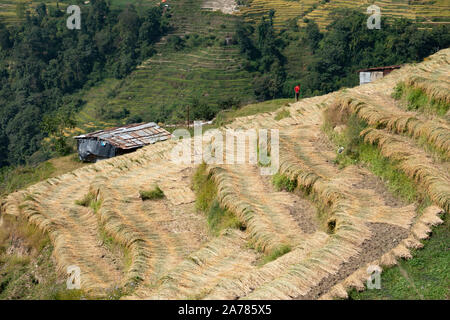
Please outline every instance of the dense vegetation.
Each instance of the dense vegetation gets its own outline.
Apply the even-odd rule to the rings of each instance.
[[[448,26],[444,25],[437,26],[432,29],[421,29],[409,19],[390,19],[388,23],[382,19],[380,30],[366,28],[367,15],[354,10],[339,10],[334,13],[332,22],[327,28],[326,32],[321,32],[315,21],[309,20],[305,28],[299,28],[295,22],[277,32],[273,24],[274,11],[269,12],[268,19],[263,17],[256,29],[249,23],[238,26],[237,37],[242,53],[248,58],[247,69],[258,71],[261,75],[254,80],[255,92],[258,98],[263,99],[278,97],[293,97],[293,86],[300,82],[302,89],[300,93],[304,96],[323,94],[347,87],[358,85],[357,69],[421,61],[424,58],[450,45],[450,31]]]
[[[86,91],[82,98],[87,101],[78,115],[76,130],[93,130],[135,122],[146,121],[160,122],[173,125],[186,123],[188,106],[190,120],[212,120],[220,110],[235,108],[255,101],[252,84],[254,74],[243,69],[244,59],[240,53],[234,37],[236,21],[240,19],[238,16],[202,10],[202,0],[170,0],[170,32],[156,44],[157,53],[143,63],[124,79],[106,79],[91,89]]]
[[[267,19],[263,16],[255,31],[254,26],[242,22],[238,24],[236,34],[241,51],[247,59],[246,69],[250,71],[255,71],[259,74],[254,80],[254,89],[256,97],[260,100],[264,100],[277,98],[281,96],[282,85],[286,79],[286,74],[284,66],[286,59],[281,52],[280,48],[283,44],[281,39],[276,33],[273,23],[275,12],[271,10]]]
[[[121,78],[125,76],[143,59],[154,53],[153,45],[167,29],[167,22],[160,7],[155,7],[139,13],[133,5],[129,5],[122,10],[111,10],[107,2],[103,0],[92,0],[90,6],[82,8],[81,30],[69,30],[66,26],[67,15],[61,10],[41,4],[37,6],[35,14],[28,15],[22,24],[7,27],[0,22],[0,166],[23,163],[31,157],[31,161],[38,162],[48,157],[52,150],[41,143],[46,135],[54,135],[58,137],[53,145],[58,151],[64,153],[66,146],[61,129],[74,125],[71,115],[79,109],[83,102],[78,98],[74,98],[69,95],[81,88],[90,86],[107,76]]]

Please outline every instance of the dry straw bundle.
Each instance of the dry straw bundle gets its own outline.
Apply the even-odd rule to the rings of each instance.
[[[217,185],[217,192],[220,202],[227,208],[236,214],[241,221],[246,225],[248,234],[254,246],[259,250],[266,253],[270,253],[286,245],[296,245],[298,236],[302,232],[293,220],[288,211],[284,207],[287,203],[278,198],[283,195],[272,194],[268,193],[262,182],[258,171],[253,169],[247,165],[221,166],[212,166],[208,169]]]
[[[247,271],[255,268],[252,264],[256,258],[254,252],[246,247],[246,236],[242,231],[227,229],[218,237],[209,242],[203,247],[190,255],[176,266],[173,270],[164,275],[158,282],[158,286],[154,289],[138,292],[137,294],[146,299],[200,299],[207,295],[218,283],[225,280],[239,275]]]
[[[429,196],[431,200],[440,206],[446,211],[450,211],[450,178],[446,169],[439,164],[434,162],[428,157],[417,147],[405,138],[400,136],[394,136],[382,130],[370,128],[362,132],[361,134],[367,142],[376,143],[380,148],[383,155],[396,161],[399,161],[399,167],[409,176],[421,185],[423,189]]]
[[[336,103],[343,109],[347,109],[372,126],[386,128],[394,133],[407,133],[416,138],[423,137],[430,144],[450,158],[450,128],[447,124],[437,120],[421,120],[416,113],[401,111],[399,108],[397,112],[391,108],[387,109],[381,105],[373,104],[369,98],[362,100],[358,98],[342,97]]]

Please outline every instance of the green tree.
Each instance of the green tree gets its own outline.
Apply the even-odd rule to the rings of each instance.
[[[55,152],[59,155],[66,155],[72,151],[68,143],[68,137],[64,134],[66,129],[74,128],[76,123],[74,119],[73,113],[74,112],[66,109],[63,109],[51,114],[46,115],[43,120],[41,124],[41,129],[50,137],[52,142],[52,146]]]
[[[307,24],[305,31],[306,35],[306,38],[311,49],[313,53],[317,50],[319,44],[323,36],[319,29],[318,24],[313,21],[309,21]]]
[[[10,38],[10,35],[9,31],[1,21],[0,22],[0,49],[5,50],[9,49],[12,45],[12,42]]]
[[[158,8],[147,12],[141,18],[132,5],[128,6],[121,11],[117,10],[111,11],[106,0],[90,0],[89,11],[82,10],[82,32],[74,32],[66,28],[65,13],[52,6],[48,7],[44,4],[38,4],[33,15],[29,15],[20,23],[8,26],[0,25],[0,166],[23,163],[40,148],[46,147],[40,143],[45,136],[52,136],[52,149],[58,153],[65,153],[69,147],[62,133],[65,127],[71,127],[73,118],[65,109],[68,108],[75,112],[76,108],[67,98],[80,88],[89,86],[108,75],[123,77],[130,73],[143,57],[152,54],[152,46],[166,29],[165,25]],[[25,7],[23,3],[17,7],[19,14],[25,15]]]

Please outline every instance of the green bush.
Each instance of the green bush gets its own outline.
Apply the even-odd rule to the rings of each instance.
[[[417,110],[424,107],[427,103],[428,99],[426,95],[422,90],[417,88],[412,88],[414,89],[407,90],[409,91],[407,95],[408,106],[408,110]]]
[[[215,183],[208,174],[206,170],[206,164],[204,163],[197,168],[193,178],[193,185],[196,196],[196,208],[207,215],[207,221],[210,229],[214,235],[219,235],[220,231],[229,228],[237,228],[241,229],[245,227],[234,214],[234,213],[225,208],[221,207],[219,202],[217,199],[217,189]]]
[[[447,113],[450,108],[450,104],[430,98],[422,89],[409,86],[406,86],[402,81],[395,86],[392,97],[397,100],[404,101],[408,110],[414,110],[427,111],[438,115],[443,116]]]
[[[274,119],[277,121],[281,120],[282,119],[286,118],[290,116],[290,114],[289,110],[285,109],[284,109],[280,111],[276,114],[276,115]]]
[[[292,192],[296,189],[297,185],[297,180],[291,180],[286,176],[278,173],[273,176],[272,181],[277,191],[281,191],[282,190],[290,192]]]
[[[345,147],[344,151],[345,155],[351,156],[349,158],[355,159],[359,157],[359,151],[360,151],[359,147],[363,141],[360,135],[361,131],[368,127],[366,122],[360,119],[355,115],[352,114],[349,118],[347,123],[347,127],[344,133],[345,137]]]
[[[265,256],[263,258],[260,262],[259,264],[260,266],[272,261],[273,261],[287,253],[291,251],[292,250],[290,246],[288,245],[283,245],[278,248],[272,251],[272,252]]]
[[[217,235],[219,234],[221,230],[228,228],[233,228],[240,229],[244,226],[235,215],[230,211],[221,207],[218,201],[214,199],[209,209],[208,214],[207,220],[210,227],[214,234]]]
[[[75,201],[75,204],[86,207],[89,207],[91,204],[95,199],[95,194],[91,192],[90,192],[86,194],[82,199],[78,200]]]
[[[140,193],[140,196],[143,201],[148,200],[155,200],[164,198],[164,194],[162,190],[158,187],[160,186],[155,186],[155,188],[151,190],[145,191],[142,190],[138,193]]]
[[[97,212],[101,206],[102,202],[99,198],[99,200],[96,199],[96,196],[94,192],[89,192],[81,199],[75,201],[75,204],[80,205],[85,207],[89,207],[95,212]]]
[[[194,190],[196,194],[196,208],[200,211],[207,212],[211,204],[215,198],[217,192],[216,187],[213,180],[209,177],[206,171],[206,164],[202,163],[197,169],[194,175],[193,180],[193,184]]]
[[[185,40],[180,37],[175,35],[172,35],[168,37],[167,42],[168,47],[175,51],[179,51],[183,49],[186,45]]]
[[[400,82],[395,86],[394,91],[392,94],[392,97],[397,100],[399,100],[403,95],[404,90],[404,86],[405,86],[403,82]]]

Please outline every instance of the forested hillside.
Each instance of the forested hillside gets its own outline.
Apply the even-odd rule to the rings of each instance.
[[[38,155],[34,152],[43,148],[42,139],[48,134],[58,133],[63,129],[73,125],[71,114],[77,112],[82,105],[82,100],[69,95],[82,88],[91,86],[106,76],[121,78],[125,76],[140,62],[154,53],[153,45],[167,29],[167,23],[160,7],[154,7],[138,13],[132,5],[120,10],[111,10],[107,3],[101,0],[93,0],[90,6],[82,9],[82,30],[69,30],[66,26],[66,16],[64,11],[39,3],[34,14],[26,15],[25,22],[8,26],[0,23],[0,122],[0,166],[11,164],[24,163],[31,155],[38,161],[46,156],[44,149]],[[64,152],[65,146],[64,140],[60,139],[55,146],[58,151]]]
[[[172,0],[166,8],[144,1],[129,5],[116,0],[109,5],[105,0],[96,0],[82,6],[82,30],[75,32],[66,28],[67,15],[61,3],[57,6],[33,3],[15,23],[0,24],[0,80],[2,84],[0,95],[0,166],[40,162],[56,155],[64,155],[72,151],[70,136],[100,128],[141,121],[151,121],[173,124],[185,123],[189,107],[190,120],[200,119],[211,120],[221,110],[239,107],[248,103],[276,98],[289,98],[293,96],[293,86],[301,84],[301,97],[315,96],[358,84],[358,75],[355,71],[362,68],[421,61],[425,57],[450,45],[449,26],[437,24],[425,29],[416,21],[382,16],[381,30],[369,30],[366,25],[367,15],[364,10],[340,6],[333,12],[325,29],[311,19],[299,26],[294,20],[280,26],[277,21],[285,15],[284,10],[272,11],[266,6],[267,11],[245,20],[239,15],[227,15],[220,12],[210,12],[202,9],[203,0]],[[240,6],[243,13],[249,8]]]
[[[307,96],[327,93],[345,87],[352,87],[359,84],[359,76],[356,71],[363,68],[376,67],[422,61],[422,59],[450,45],[450,29],[448,25],[436,25],[432,28],[424,29],[413,21],[405,19],[381,19],[381,30],[369,30],[366,25],[367,15],[363,12],[355,10],[337,10],[326,30],[322,33],[314,21],[309,21],[304,29],[293,26],[280,33],[280,37],[287,43],[283,51],[287,61],[286,69],[288,76],[287,87],[283,90],[283,94],[291,90],[295,82],[299,81],[303,86],[303,93]]]

